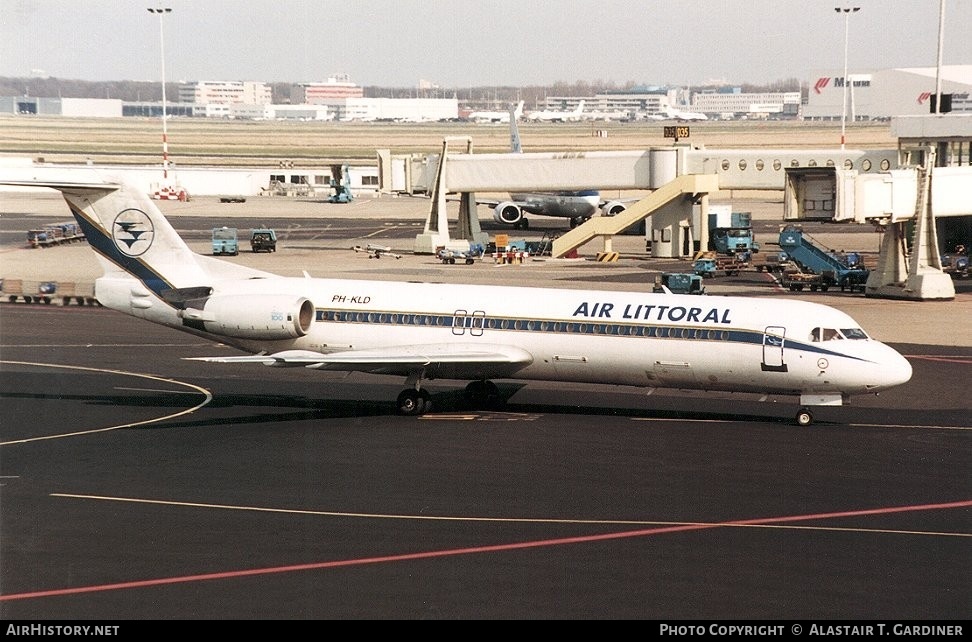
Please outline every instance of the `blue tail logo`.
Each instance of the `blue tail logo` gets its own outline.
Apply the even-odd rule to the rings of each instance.
[[[112,229],[112,237],[118,250],[123,254],[130,257],[140,256],[149,250],[154,240],[154,225],[146,213],[137,209],[131,208],[121,211],[115,218]]]

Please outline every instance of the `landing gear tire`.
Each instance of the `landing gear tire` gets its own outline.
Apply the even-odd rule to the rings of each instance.
[[[425,390],[420,390],[408,389],[401,392],[397,399],[397,407],[399,414],[407,416],[419,416],[428,412],[431,410],[431,400],[430,393]]]
[[[491,381],[485,380],[471,381],[465,388],[465,398],[467,402],[474,407],[479,408],[490,408],[498,405],[500,397],[498,387]]]
[[[807,408],[801,408],[796,415],[795,419],[797,424],[800,426],[810,426],[813,422],[813,415],[811,411]]]

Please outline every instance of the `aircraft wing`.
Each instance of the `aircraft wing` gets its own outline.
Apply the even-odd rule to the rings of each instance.
[[[256,363],[277,367],[293,367],[350,372],[355,371],[375,374],[408,375],[424,368],[426,378],[480,379],[508,377],[533,362],[533,355],[521,349],[497,344],[457,343],[406,345],[370,350],[346,350],[327,354],[309,350],[288,350],[271,354],[210,357],[192,357],[187,359],[215,363]]]

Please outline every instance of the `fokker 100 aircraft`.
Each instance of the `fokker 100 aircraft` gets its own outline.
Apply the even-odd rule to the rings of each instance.
[[[874,393],[908,382],[913,372],[909,362],[894,349],[869,337],[849,315],[826,306],[797,300],[503,286],[284,277],[192,252],[146,194],[97,175],[91,182],[37,181],[3,183],[48,187],[60,190],[106,272],[96,280],[96,297],[103,306],[237,348],[245,354],[193,358],[206,362],[360,372],[403,376],[404,386],[396,401],[399,413],[416,416],[431,411],[431,397],[423,383],[435,379],[467,380],[470,399],[484,403],[499,397],[493,379],[536,380],[788,395],[798,395],[801,405],[794,419],[802,426],[813,422],[813,405],[839,405],[850,395]]]

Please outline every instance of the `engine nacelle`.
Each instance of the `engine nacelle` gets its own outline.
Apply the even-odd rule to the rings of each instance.
[[[296,338],[308,334],[314,319],[315,309],[313,303],[306,298],[287,295],[219,295],[208,298],[202,310],[189,307],[181,312],[185,325],[219,335],[238,338],[268,340],[280,340]]]
[[[498,223],[509,225],[516,225],[523,217],[523,212],[519,206],[512,202],[500,202],[494,209],[493,218]]]
[[[601,209],[602,216],[614,216],[626,210],[625,204],[617,201],[612,201],[604,204]]]

